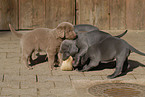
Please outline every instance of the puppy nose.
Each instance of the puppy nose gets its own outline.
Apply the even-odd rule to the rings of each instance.
[[[78,37],[77,33],[75,37],[78,38]]]
[[[74,37],[77,37],[77,35],[78,34],[74,33]]]

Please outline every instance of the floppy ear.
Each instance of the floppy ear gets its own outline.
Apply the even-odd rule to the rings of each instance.
[[[61,26],[57,27],[57,29],[58,37],[63,38],[64,38],[65,34],[64,29],[62,26]]]
[[[60,47],[60,53],[67,52],[69,51],[70,46],[68,45],[66,45],[62,43],[62,45]]]
[[[71,55],[72,56],[74,56],[77,52],[78,54],[78,48],[77,48],[75,43],[73,41],[72,45],[69,45],[69,51]]]

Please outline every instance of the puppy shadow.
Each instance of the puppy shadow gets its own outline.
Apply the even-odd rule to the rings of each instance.
[[[131,72],[136,68],[140,66],[143,67],[145,67],[145,65],[137,61],[132,60],[128,60],[128,67],[126,71],[122,73],[118,76],[117,77],[126,75],[128,72]],[[101,70],[108,69],[115,69],[116,65],[116,61],[112,61],[114,62],[105,63],[101,63],[96,67],[90,70],[91,71]]]
[[[48,62],[48,59],[47,54],[41,55],[38,53],[36,54],[37,58],[34,59],[30,58],[30,62],[29,66],[34,67],[32,66],[38,65],[45,62]],[[54,67],[59,67],[59,65],[57,61],[58,57],[57,59],[57,55],[56,53],[55,59],[55,63]]]
[[[44,55],[36,54],[37,58],[36,59],[32,59],[31,57],[29,66],[31,66],[31,67],[36,65],[40,65],[38,64],[46,62],[48,61],[47,54]]]

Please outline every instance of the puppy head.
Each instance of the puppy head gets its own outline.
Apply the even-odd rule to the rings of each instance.
[[[75,40],[64,40],[61,44],[60,49],[60,53],[62,53],[62,60],[65,60],[69,58],[69,56],[70,56],[74,57],[77,52],[78,54],[78,48],[76,46]]]
[[[57,27],[58,33],[60,38],[72,39],[76,38],[77,35],[76,34],[74,31],[74,28],[72,24],[68,22],[64,22],[60,23]]]

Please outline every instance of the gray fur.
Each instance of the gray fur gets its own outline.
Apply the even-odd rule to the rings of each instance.
[[[126,71],[127,67],[125,68],[123,68],[124,65],[128,66],[128,57],[131,51],[139,54],[145,56],[145,53],[143,53],[139,51],[125,41],[121,39],[114,37],[108,37],[102,41],[91,46],[89,48],[82,58],[81,60],[81,64],[84,65],[83,69],[80,71],[87,71],[94,67],[99,66],[97,65],[101,62],[102,62],[106,61],[104,62],[110,61],[116,59],[116,70],[113,74],[108,76],[108,78],[114,78],[118,76],[121,72],[122,71]],[[75,50],[78,47],[77,46],[76,40],[64,40],[61,45],[61,50],[65,50],[60,52],[66,53],[64,52],[66,52],[71,55],[70,51],[66,51],[66,50],[70,50],[74,48],[67,48],[63,49],[63,45],[67,45],[67,47],[74,47]],[[85,64],[88,59],[90,59],[90,60],[89,64]],[[77,51],[78,51],[77,49],[76,51],[74,51],[77,55]],[[69,56],[68,54],[67,56]],[[72,41],[74,42],[71,42]],[[72,46],[69,46],[70,45]]]
[[[77,24],[79,25],[75,25],[74,28],[74,32],[78,33],[81,32],[89,32],[95,30],[100,30],[98,28],[92,25],[88,24]]]
[[[98,30],[99,32],[99,28],[98,28],[95,26],[88,24],[77,24],[79,25],[75,25],[74,28],[74,32],[78,33],[77,34],[81,32],[89,32],[94,30]],[[115,36],[116,37],[120,38],[126,34],[127,33],[127,29],[125,32],[119,35]]]
[[[74,64],[72,65],[77,66],[79,63],[80,59],[87,51],[89,47],[95,44],[100,42],[109,37],[112,37],[110,34],[102,31],[96,30],[93,31],[81,33],[78,34],[78,38],[75,40],[76,42],[77,47],[79,48],[79,52],[77,53],[75,57],[76,59]]]

